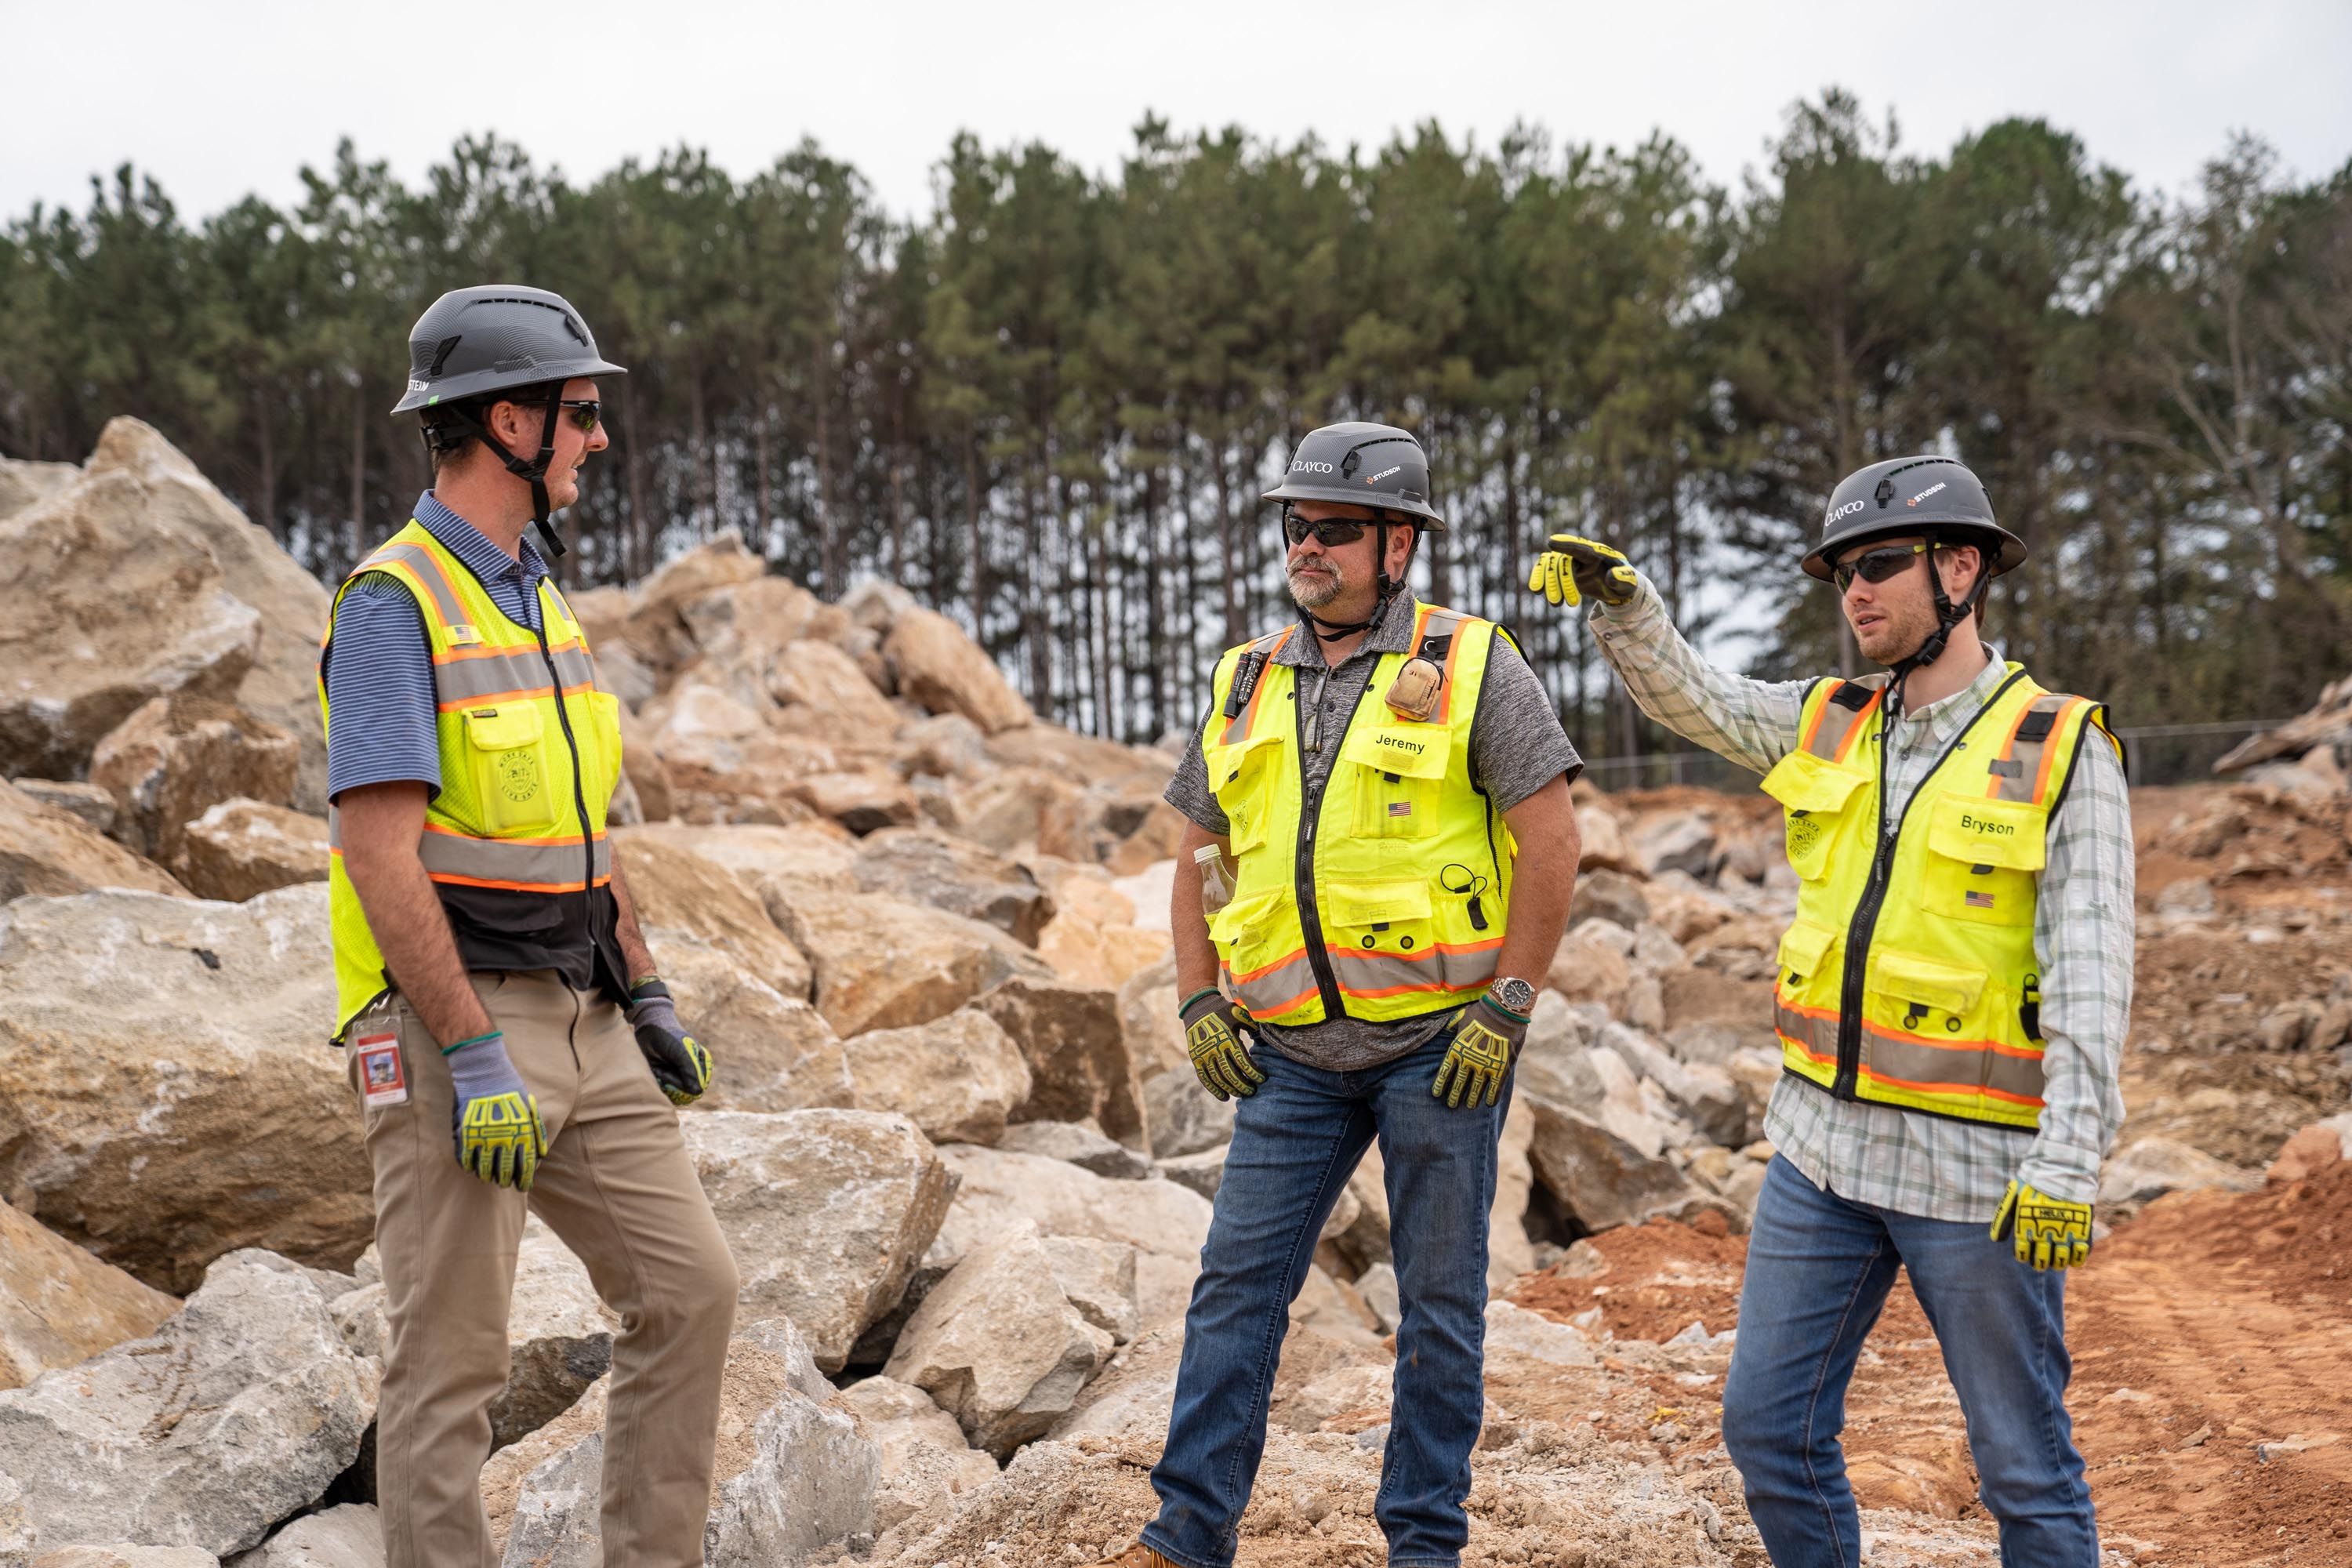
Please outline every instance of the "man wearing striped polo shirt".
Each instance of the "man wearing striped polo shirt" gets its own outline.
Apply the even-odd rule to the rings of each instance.
[[[738,1286],[737,1271],[683,1144],[675,1112],[709,1085],[710,1058],[682,1027],[642,937],[604,830],[621,762],[616,700],[599,688],[586,642],[529,530],[562,552],[548,514],[577,499],[579,466],[610,443],[599,422],[596,378],[617,375],[568,302],[542,290],[493,285],[443,295],[412,331],[409,390],[394,413],[421,410],[436,479],[408,523],[360,565],[337,596],[321,651],[321,697],[328,735],[337,1032],[365,1119],[388,1321],[378,1447],[378,1502],[390,1568],[493,1563],[478,1477],[491,1445],[489,1406],[508,1379],[508,1310],[527,1204],[571,1247],[619,1320],[605,1434],[602,1542],[606,1562],[684,1567],[701,1563],[723,1366]]]

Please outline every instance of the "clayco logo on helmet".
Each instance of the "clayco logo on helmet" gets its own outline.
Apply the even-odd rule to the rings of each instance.
[[[1329,474],[1335,471],[1335,465],[1325,461],[1299,459],[1294,461],[1290,468],[1292,472],[1307,471],[1326,474]]]

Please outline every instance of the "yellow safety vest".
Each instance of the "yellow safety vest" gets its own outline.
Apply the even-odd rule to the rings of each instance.
[[[1800,880],[1797,916],[1780,943],[1774,1011],[1786,1070],[1839,1097],[2014,1128],[2036,1128],[2043,1100],[2035,916],[2049,819],[2066,792],[2087,724],[2108,739],[2104,704],[2042,689],[2011,662],[2006,681],[1931,770],[1906,807],[1891,841],[1882,833],[1884,675],[1816,683],[1801,707],[1801,744],[1767,773],[1761,787],[1784,806],[1786,854]]]
[[[441,789],[427,806],[419,858],[452,916],[453,931],[469,968],[534,968],[534,931],[592,927],[586,894],[610,884],[611,855],[605,834],[607,805],[620,776],[622,754],[617,699],[598,688],[593,663],[578,621],[550,578],[538,584],[544,636],[507,617],[472,571],[414,519],[352,572],[336,595],[322,644],[319,693],[323,723],[329,709],[324,674],[341,601],[359,575],[379,573],[399,581],[416,600],[428,636],[436,692]],[[331,920],[338,995],[335,1039],[392,986],[391,976],[342,863],[338,812],[329,810]],[[577,902],[560,921],[517,919],[568,894]],[[489,924],[505,927],[493,942],[468,941],[471,929]]]
[[[1271,660],[1298,629],[1295,626],[1225,652],[1217,666],[1202,745],[1212,785],[1228,819],[1237,877],[1232,900],[1209,922],[1225,992],[1260,1020],[1297,1026],[1337,1017],[1396,1020],[1460,1005],[1491,982],[1506,931],[1516,844],[1471,773],[1469,742],[1496,626],[1452,610],[1421,605],[1410,650],[1381,656],[1361,704],[1322,744],[1338,747],[1338,761],[1318,799],[1305,793],[1296,669]],[[1401,717],[1382,700],[1398,672],[1415,653],[1433,659],[1444,676],[1435,707],[1425,722]]]

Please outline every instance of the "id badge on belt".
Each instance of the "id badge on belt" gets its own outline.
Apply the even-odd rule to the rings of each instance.
[[[410,1094],[399,1035],[399,1014],[396,1006],[388,1005],[367,1015],[352,1026],[352,1047],[359,1065],[359,1079],[366,1110],[378,1110],[407,1103]]]

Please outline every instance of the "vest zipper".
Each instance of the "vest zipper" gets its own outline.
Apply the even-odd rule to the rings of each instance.
[[[1314,864],[1315,837],[1324,795],[1323,784],[1307,785],[1305,738],[1310,721],[1303,710],[1304,683],[1293,673],[1294,734],[1297,742],[1301,788],[1301,813],[1294,861],[1294,891],[1308,961],[1318,984],[1326,1021],[1348,1016],[1320,927]],[[1339,738],[1342,742],[1353,717],[1352,709]]]
[[[1850,923],[1841,994],[1836,1073],[1830,1091],[1840,1100],[1856,1100],[1868,950],[1891,879],[1892,866],[1910,809],[1926,792],[1941,768],[2021,675],[2022,671],[2010,675],[1954,737],[1906,799],[1892,833],[1885,832],[1887,750],[1889,731],[1882,707],[1875,739],[1878,750],[1877,832],[1878,845],[1869,879]]]
[[[541,612],[533,631],[551,679],[551,687],[562,730],[571,756],[575,805],[583,838],[583,909],[592,916],[591,927],[593,934],[593,839],[581,780],[582,765],[580,752],[569,720],[562,677],[553,660],[544,628],[547,609],[543,599],[538,603]]]

